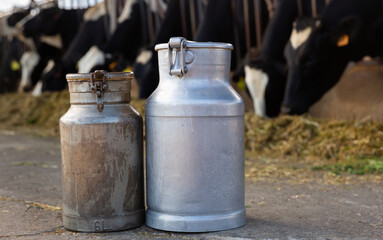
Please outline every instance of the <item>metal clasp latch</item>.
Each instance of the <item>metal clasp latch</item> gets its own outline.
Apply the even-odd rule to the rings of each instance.
[[[181,77],[188,72],[188,69],[185,63],[185,60],[187,41],[185,38],[179,37],[172,37],[174,38],[170,38],[168,45],[168,51],[169,74],[172,75],[176,75]],[[180,58],[178,62],[177,55],[178,57],[178,53],[176,50],[176,58],[173,66],[173,49],[179,49],[179,52]]]
[[[95,93],[96,93],[97,104],[97,108],[99,112],[102,112],[104,108],[103,96],[108,87],[106,81],[106,74],[107,72],[103,70],[97,70],[93,73],[91,73],[91,90]]]

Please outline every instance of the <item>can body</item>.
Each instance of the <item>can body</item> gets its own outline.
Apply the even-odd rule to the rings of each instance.
[[[142,118],[130,105],[130,82],[132,75],[111,73],[106,75],[107,90],[102,93],[102,111],[98,111],[99,100],[96,91],[91,91],[92,83],[90,74],[75,74],[67,76],[71,98],[71,106],[67,113],[60,119],[60,128],[62,155],[63,193],[63,224],[65,228],[76,231],[91,232],[116,231],[132,228],[142,225],[144,220],[144,200],[142,146]]]
[[[194,45],[188,42],[184,51],[186,61],[187,73],[183,75],[169,75],[169,69],[177,69],[179,55],[181,50],[158,49],[160,73],[160,85],[147,101],[146,106],[146,125],[147,201],[146,224],[151,227],[163,230],[185,232],[202,232],[222,230],[238,227],[244,225],[246,217],[244,202],[244,108],[243,101],[230,85],[229,80],[230,58],[230,45],[224,44],[216,44]],[[174,60],[168,61],[172,53]]]

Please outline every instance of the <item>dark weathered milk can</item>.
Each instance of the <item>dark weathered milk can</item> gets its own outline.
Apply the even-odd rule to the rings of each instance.
[[[95,73],[83,74],[67,74],[71,106],[66,114],[61,117],[60,126],[62,157],[63,189],[63,223],[64,227],[71,230],[87,232],[98,232],[124,230],[142,225],[144,221],[143,150],[142,145],[142,118],[137,111],[130,106],[130,90],[133,73],[108,73],[104,71],[96,71]]]
[[[244,204],[244,104],[241,98],[230,85],[229,79],[231,51],[233,48],[231,44],[190,42],[182,38],[171,38],[168,44],[159,44],[154,48],[158,51],[160,80],[158,87],[146,102],[146,153],[147,201],[146,224],[151,227],[162,230],[186,232],[202,232],[222,230],[238,227],[245,224],[246,214]]]

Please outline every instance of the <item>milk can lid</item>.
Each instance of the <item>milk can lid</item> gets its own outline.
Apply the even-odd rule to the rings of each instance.
[[[171,38],[169,42],[169,43],[166,43],[157,44],[155,47],[156,52],[157,51],[159,50],[168,49],[169,47],[169,45],[172,41],[172,39],[180,39],[181,41],[184,40],[186,41],[186,48],[215,48],[222,49],[233,50],[233,45],[229,43],[211,42],[199,42],[189,41],[183,38],[179,37],[173,37],[175,38]]]
[[[94,93],[95,90],[99,88],[105,92],[130,92],[131,88],[131,81],[134,77],[134,74],[131,72],[107,72],[103,70],[97,70],[91,73],[67,74],[66,76],[68,83],[69,93]]]
[[[131,79],[134,77],[134,73],[132,72],[105,72],[105,79],[109,81],[112,80],[124,80]],[[91,81],[92,79],[93,73],[69,73],[71,74],[67,74],[66,77],[67,81]]]

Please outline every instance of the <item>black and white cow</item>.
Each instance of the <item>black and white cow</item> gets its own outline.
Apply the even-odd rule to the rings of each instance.
[[[22,68],[22,79],[19,88],[20,91],[28,91],[32,89],[37,83],[41,79],[43,71],[47,66],[49,61],[52,60],[56,63],[59,62],[60,58],[61,52],[60,48],[55,47],[49,44],[42,42],[35,41],[36,45],[36,51],[28,51],[23,54],[20,61]]]
[[[290,72],[283,104],[283,112],[290,114],[301,114],[307,112],[310,106],[320,99],[326,92],[338,82],[349,61],[356,61],[367,55],[372,57],[383,56],[383,8],[381,0],[371,0],[367,1],[359,0],[348,0],[346,5],[343,0],[333,0],[326,9],[323,14],[321,23],[314,31],[304,45],[302,51],[295,61]]]
[[[59,34],[63,47],[61,51],[60,57],[53,66],[54,67],[45,73],[42,77],[42,83],[43,91],[48,90],[55,91],[64,89],[67,85],[65,77],[66,73],[76,72],[76,65],[78,61],[93,44],[102,44],[106,41],[107,35],[106,22],[108,22],[108,17],[106,13],[105,3],[100,3],[86,10],[66,10],[61,14],[54,14],[52,11],[49,16],[59,20],[62,17],[67,16],[65,11],[74,11],[70,13],[76,15],[71,18],[73,22],[67,23],[65,20],[57,22],[62,26],[56,28],[60,31],[56,32],[53,31],[49,34]],[[66,27],[72,27],[74,31],[70,32]]]
[[[79,29],[79,27],[82,22],[82,17],[85,10],[79,9],[81,10],[73,9],[71,10],[61,9],[56,6],[51,7],[47,8],[41,10],[40,13],[28,21],[23,25],[23,32],[25,36],[29,36],[33,37],[37,35],[46,36],[57,36],[57,40],[59,43],[52,44],[66,51],[73,40]]]
[[[262,117],[275,117],[279,115],[285,89],[287,78],[287,72],[292,59],[303,43],[307,40],[311,33],[314,25],[317,20],[313,15],[313,6],[317,13],[321,13],[326,5],[326,0],[314,0],[315,5],[312,5],[313,1],[297,0],[282,0],[279,3],[273,18],[270,22],[266,31],[260,55],[256,60],[245,66],[245,81],[253,100],[256,114]],[[286,60],[290,64],[286,65]]]
[[[106,11],[105,3],[99,3],[86,11],[83,17],[83,23],[80,25],[79,30],[71,44],[68,50],[65,54],[62,60],[63,62],[64,68],[68,68],[75,69],[76,65],[78,61],[92,46],[96,46],[100,48],[106,43],[108,37],[109,31],[108,27],[109,17]]]
[[[94,65],[103,65],[105,62],[105,55],[102,50],[103,50],[108,42],[108,38],[110,33],[109,24],[109,15],[106,10],[105,3],[103,2],[92,7],[85,12],[82,23],[77,34],[62,58],[61,63],[54,70],[50,71],[44,76],[43,81],[45,85],[48,85],[66,83],[65,76],[68,73],[77,72],[77,65],[79,68],[79,72],[89,72]],[[139,22],[141,21],[138,0],[128,0],[125,5],[121,22],[115,31],[119,31],[124,36],[120,38],[116,35],[112,35],[110,42],[113,47],[124,45],[127,47],[132,47],[128,50],[134,51],[138,51],[139,47],[136,48],[136,45],[130,45],[130,40],[135,41],[134,43],[142,44],[138,35],[141,30]],[[120,41],[123,37],[126,41]],[[126,28],[130,29],[130,31],[126,31]],[[138,36],[138,42],[136,39]]]
[[[44,69],[48,71],[47,67],[51,68],[55,65],[59,64],[62,56],[67,50],[70,44],[79,30],[79,26],[82,21],[82,17],[84,10],[69,10],[61,9],[56,6],[52,6],[39,11],[41,12],[18,27],[22,30],[24,36],[28,38],[32,38],[36,49],[26,52],[22,58],[21,63],[23,67],[22,80],[20,86],[20,90],[28,90],[38,82],[42,78]],[[60,90],[66,87],[66,82],[55,82],[52,84],[42,84],[42,90]],[[48,64],[51,59],[55,63],[48,65]]]
[[[118,19],[118,26],[104,46],[92,46],[85,56],[80,59],[79,64],[79,72],[89,72],[97,68],[102,68],[106,70],[123,70],[128,65],[132,65],[137,57],[142,48],[146,47],[152,43],[153,39],[151,39],[155,33],[155,28],[159,23],[154,19],[158,19],[159,11],[163,14],[167,11],[167,1],[161,0],[128,0],[125,4],[124,8]],[[116,69],[111,62],[117,59],[121,67]],[[154,30],[150,31],[149,28],[150,23]]]

